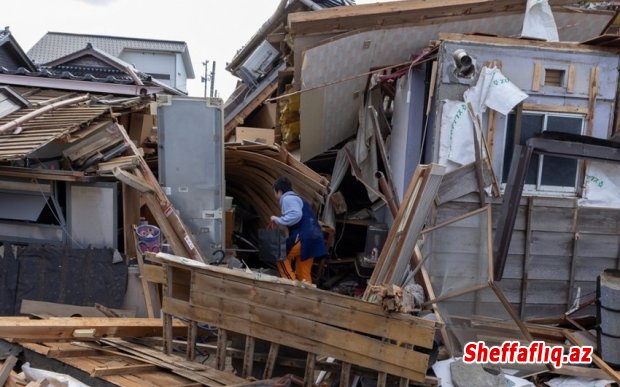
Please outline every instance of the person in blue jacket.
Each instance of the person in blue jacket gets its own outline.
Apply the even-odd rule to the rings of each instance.
[[[282,278],[295,279],[312,284],[311,271],[314,258],[318,258],[327,254],[323,233],[316,217],[307,201],[292,190],[292,185],[288,177],[280,177],[273,184],[273,189],[275,196],[279,201],[282,216],[271,216],[270,221],[276,224],[288,227],[289,235],[286,242],[287,256],[285,260],[277,263],[278,270]],[[291,268],[294,261],[295,271]]]

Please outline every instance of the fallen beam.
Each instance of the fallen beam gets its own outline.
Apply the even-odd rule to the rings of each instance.
[[[138,337],[161,336],[163,324],[161,319],[134,318],[95,318],[91,317],[73,318],[60,318],[54,317],[47,319],[30,319],[26,317],[0,317],[0,338],[11,339],[23,341],[60,341],[80,339],[85,341],[99,339],[105,337]],[[186,325],[178,321],[174,321],[173,328],[174,334],[183,335],[186,329]]]

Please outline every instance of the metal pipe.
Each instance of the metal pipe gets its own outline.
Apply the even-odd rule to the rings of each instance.
[[[384,174],[380,171],[375,172],[375,177],[378,179],[381,192],[384,194],[386,202],[394,219],[396,217],[398,212],[398,208],[392,191],[386,180]]]
[[[61,101],[45,106],[39,109],[35,110],[20,117],[16,119],[6,123],[0,127],[0,134],[3,134],[19,126],[19,125],[39,116],[49,111],[55,110],[55,109],[69,105],[77,103],[90,99],[90,94],[85,94],[85,95]]]

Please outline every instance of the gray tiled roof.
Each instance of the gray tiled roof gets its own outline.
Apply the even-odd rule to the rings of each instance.
[[[189,78],[193,78],[194,74],[186,42],[175,41],[121,37],[98,35],[77,34],[57,32],[48,32],[27,53],[30,58],[37,64],[44,64],[82,49],[89,43],[98,48],[116,57],[120,56],[121,52],[126,49],[175,52],[182,54],[185,68]]]

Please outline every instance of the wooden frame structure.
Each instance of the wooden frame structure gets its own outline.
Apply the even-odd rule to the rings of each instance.
[[[421,382],[425,381],[429,358],[424,349],[432,349],[436,323],[406,314],[386,314],[379,305],[313,288],[302,286],[298,283],[257,273],[248,273],[209,265],[172,255],[147,253],[148,260],[161,265],[159,280],[164,287],[163,303],[164,329],[164,351],[170,352],[172,345],[171,323],[174,316],[189,320],[187,358],[193,359],[198,321],[219,327],[217,358],[218,369],[224,369],[230,331],[246,336],[242,376],[248,377],[253,374],[255,339],[271,342],[263,376],[266,380],[273,376],[279,347],[284,345],[307,353],[305,385],[312,385],[317,367],[317,356],[329,356],[341,361],[341,385],[346,385],[350,379],[353,365],[373,370],[382,375],[394,375],[403,379]]]

